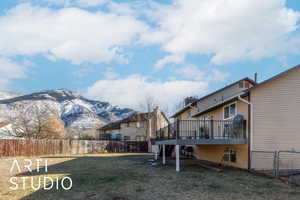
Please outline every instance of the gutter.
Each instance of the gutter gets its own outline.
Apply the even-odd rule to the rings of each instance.
[[[250,153],[253,149],[253,104],[250,102],[244,99],[240,96],[238,96],[238,99],[243,102],[249,105],[250,105],[250,119],[251,117],[250,122]],[[252,160],[251,157],[251,152],[250,155],[250,161]]]

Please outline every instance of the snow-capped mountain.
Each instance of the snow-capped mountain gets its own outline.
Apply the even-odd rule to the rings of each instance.
[[[51,109],[55,109],[59,113],[61,118],[64,122],[66,127],[70,127],[76,129],[81,129],[81,130],[99,127],[109,122],[110,122],[126,118],[135,112],[134,110],[127,108],[120,108],[116,106],[112,106],[110,103],[93,100],[90,100],[74,92],[66,90],[46,90],[48,91],[43,91],[25,95],[16,95],[11,98],[7,95],[8,98],[0,99],[0,110],[7,112],[15,111],[19,109],[25,109],[29,108],[33,105],[37,106],[41,106],[46,105],[51,107]],[[1,92],[0,95],[1,98]]]
[[[12,92],[8,92],[0,91],[0,100],[12,98],[19,96],[21,96],[21,94],[16,93]]]

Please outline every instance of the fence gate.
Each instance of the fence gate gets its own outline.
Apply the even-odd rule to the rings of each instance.
[[[300,152],[294,151],[252,151],[251,154],[251,169],[272,175],[279,178],[283,178],[289,180],[287,181],[293,183],[297,184],[300,184]]]
[[[282,178],[286,178],[289,182],[297,184],[300,184],[300,152],[294,151],[278,151],[277,154],[277,159],[275,171],[276,172],[276,176]]]

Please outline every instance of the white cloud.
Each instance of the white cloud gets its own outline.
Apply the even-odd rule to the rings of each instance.
[[[24,66],[22,66],[6,58],[4,58],[0,57],[0,89],[6,89],[9,85],[12,79],[25,78],[26,76]]]
[[[8,59],[0,57],[0,76],[8,78],[24,78],[25,76],[24,67],[23,67],[12,61]]]
[[[173,63],[174,64],[179,64],[183,62],[184,62],[184,56],[180,55],[169,55],[157,61],[154,66],[155,66],[156,69],[160,69],[164,67],[165,65]]]
[[[107,68],[105,72],[103,74],[105,79],[112,80],[110,79],[115,79],[119,77],[119,74],[115,73],[112,69],[113,68]]]
[[[43,3],[41,2],[48,3],[49,5],[62,6],[60,5],[64,6],[68,6],[70,5],[72,0],[36,0],[38,1],[34,0],[37,2]],[[29,1],[33,1],[31,0],[26,0]]]
[[[122,50],[124,46],[131,45],[136,41],[140,34],[148,29],[147,25],[132,16],[118,13],[97,11],[98,12],[91,12],[77,8],[63,8],[55,10],[38,6],[34,6],[30,4],[21,4],[16,7],[8,11],[5,16],[0,17],[0,55],[5,56],[26,55],[24,56],[43,55],[51,60],[62,59],[70,61],[74,64],[80,64],[84,62],[96,63],[103,62],[110,62],[114,60],[124,62],[126,56]]]
[[[294,43],[295,40],[291,34],[297,29],[297,23],[300,16],[298,12],[289,9],[285,6],[286,0],[241,0],[237,1],[233,0],[174,0],[172,5],[155,5],[156,10],[150,14],[150,19],[154,21],[158,26],[157,31],[143,36],[144,43],[151,42],[156,42],[162,44],[165,51],[171,54],[193,54],[212,55],[211,63],[216,64],[221,64],[243,60],[255,60],[280,54],[291,53],[291,51],[299,53],[299,42]],[[154,35],[154,39],[150,36]]]
[[[60,6],[68,7],[70,6],[87,7],[93,7],[100,6],[110,1],[108,0],[24,0],[22,1],[32,2],[38,4],[45,3],[49,5]]]
[[[75,3],[77,5],[83,7],[92,7],[99,6],[108,2],[108,0],[76,0]]]
[[[159,81],[149,81],[147,78],[140,75],[134,75],[123,79],[105,80],[100,80],[87,89],[86,95],[91,98],[108,101],[113,104],[126,107],[130,107],[136,109],[140,109],[139,105],[144,102],[146,97],[151,96],[162,107],[168,107],[171,109],[175,109],[169,107],[175,105],[185,97],[193,95],[204,95],[207,91],[208,83],[204,81],[171,80],[163,82]]]
[[[220,70],[216,69],[201,69],[195,65],[191,64],[187,64],[183,67],[181,67],[175,70],[176,73],[184,78],[191,80],[205,81],[209,83],[210,82],[221,82],[227,79],[230,75],[228,72],[221,72]]]
[[[207,79],[210,81],[218,82],[219,81],[224,81],[231,75],[227,72],[222,72],[216,69],[212,69],[212,75]]]
[[[95,72],[95,68],[94,67],[90,67],[89,66],[85,67],[81,67],[78,69],[72,72],[73,75],[80,78],[88,76],[89,74]]]
[[[206,79],[205,75],[206,76],[205,72],[202,70],[201,70],[194,65],[190,64],[188,65],[187,65],[183,67],[177,69],[176,72],[178,74],[184,77],[185,78],[193,80],[204,80]]]

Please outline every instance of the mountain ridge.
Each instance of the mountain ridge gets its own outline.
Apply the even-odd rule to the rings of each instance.
[[[19,109],[25,109],[33,105],[41,106],[46,104],[59,112],[61,120],[63,120],[65,124],[65,127],[68,127],[79,130],[93,129],[98,128],[110,122],[120,120],[125,118],[136,112],[129,108],[121,108],[118,106],[112,106],[109,102],[94,100],[89,99],[84,97],[78,93],[73,91],[62,89],[58,89],[56,90],[45,90],[28,94],[22,94],[18,95],[15,93],[11,93],[16,95],[9,95],[4,94],[2,96],[11,98],[0,99],[0,110],[8,112],[16,111]],[[6,92],[0,92],[0,95]]]

